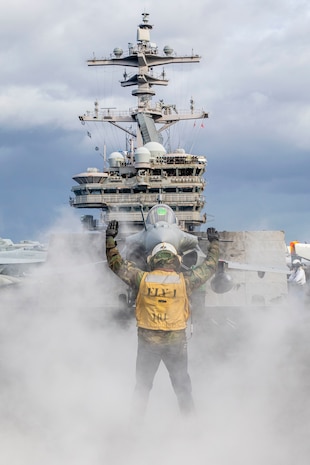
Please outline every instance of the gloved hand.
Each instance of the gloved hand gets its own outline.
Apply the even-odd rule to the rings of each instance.
[[[211,242],[215,240],[219,240],[219,235],[218,231],[214,228],[208,228],[207,231],[207,235],[209,242]]]
[[[110,236],[114,238],[117,236],[118,232],[118,222],[117,220],[113,220],[108,223],[108,226],[106,230],[106,237]]]

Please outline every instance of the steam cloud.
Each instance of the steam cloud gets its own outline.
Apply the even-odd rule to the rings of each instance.
[[[0,365],[0,434],[1,440],[0,463],[11,465],[36,465],[169,464],[206,463],[220,465],[292,465],[308,465],[310,449],[308,438],[309,422],[309,395],[310,325],[309,310],[297,302],[289,301],[287,305],[264,310],[242,309],[207,309],[194,316],[195,332],[189,343],[189,363],[197,412],[195,418],[188,421],[181,419],[166,370],[162,365],[156,377],[144,426],[136,429],[130,423],[131,398],[135,380],[136,334],[135,321],[122,318],[117,297],[121,285],[100,262],[89,267],[83,254],[62,244],[55,248],[53,260],[43,268],[25,285],[1,290],[0,335],[1,350]]]

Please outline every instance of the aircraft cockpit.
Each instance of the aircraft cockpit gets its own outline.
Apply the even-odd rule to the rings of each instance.
[[[146,225],[154,225],[161,221],[165,222],[169,224],[178,224],[178,222],[175,214],[173,210],[168,205],[164,204],[159,204],[154,206],[153,206],[149,212],[146,219]]]

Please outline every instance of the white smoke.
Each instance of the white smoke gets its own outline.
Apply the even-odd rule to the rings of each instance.
[[[100,261],[89,263],[82,249],[71,247],[73,235],[60,234],[52,252],[52,260],[24,285],[1,290],[0,335],[0,436],[1,440],[0,463],[14,465],[43,465],[159,464],[210,463],[220,465],[259,465],[263,463],[274,465],[308,465],[310,448],[307,436],[309,429],[309,339],[310,319],[306,308],[294,302],[286,306],[263,310],[243,309],[216,309],[199,312],[193,337],[189,341],[189,366],[197,412],[189,422],[181,418],[166,369],[162,365],[156,376],[144,425],[136,430],[130,422],[131,399],[135,380],[136,332],[134,319],[126,320],[119,311],[118,293],[122,292],[122,285]]]

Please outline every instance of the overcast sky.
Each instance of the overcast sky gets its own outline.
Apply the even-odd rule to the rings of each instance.
[[[89,138],[85,127],[80,124],[77,116],[93,108],[93,102],[99,97],[101,106],[117,106],[119,110],[126,110],[135,104],[130,88],[121,88],[118,81],[122,79],[123,68],[95,71],[86,65],[87,58],[108,56],[117,45],[127,51],[127,43],[136,41],[136,26],[141,22],[141,12],[148,11],[153,26],[152,39],[161,51],[167,43],[179,54],[195,52],[203,56],[200,65],[175,65],[165,70],[171,86],[159,92],[167,103],[176,103],[179,109],[188,108],[190,96],[194,98],[197,107],[210,112],[203,128],[187,127],[184,145],[194,153],[206,155],[208,162],[206,197],[206,211],[213,227],[230,231],[271,229],[285,231],[287,243],[291,240],[310,241],[309,207],[310,91],[310,8],[308,0],[199,0],[171,2],[164,1],[87,0],[12,0],[1,5],[0,26],[0,109],[0,236],[18,240],[39,238],[53,227],[61,217],[82,216],[83,211],[72,211],[68,204],[74,182],[71,177],[91,166],[102,167],[102,159],[94,147],[103,142],[95,137],[97,129],[91,129],[93,137]],[[108,151],[120,149],[119,142],[109,139]]]

